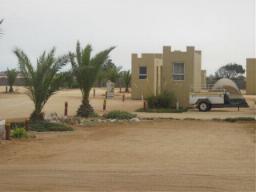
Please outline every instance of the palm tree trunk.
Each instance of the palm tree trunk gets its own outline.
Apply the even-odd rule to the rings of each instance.
[[[128,93],[129,91],[129,86],[126,85],[125,92]]]
[[[85,90],[81,93],[83,93],[82,98],[82,103],[79,108],[77,112],[77,116],[85,117],[89,117],[90,115],[94,113],[94,111],[92,107],[89,102],[89,96],[90,90]]]
[[[10,85],[9,92],[12,93],[14,92],[13,87],[14,86]]]
[[[32,113],[30,117],[30,120],[35,121],[40,121],[44,120],[44,113],[43,115],[41,107],[35,106],[35,109]]]

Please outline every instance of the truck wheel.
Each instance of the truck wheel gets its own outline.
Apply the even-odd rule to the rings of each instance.
[[[206,112],[210,110],[211,108],[210,104],[208,102],[202,101],[204,102],[200,102],[198,105],[198,107],[199,111]]]

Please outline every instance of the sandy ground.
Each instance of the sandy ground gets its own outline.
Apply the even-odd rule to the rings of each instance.
[[[255,132],[255,124],[249,123],[233,123],[206,121],[172,120],[158,120],[135,123],[100,124],[94,127],[78,128],[74,132],[62,133],[41,133],[34,139],[19,141],[1,142],[0,147],[0,191],[6,192],[19,191],[25,192],[34,191],[46,192],[81,191],[160,191],[205,192],[228,192],[255,192],[255,145],[256,141]]]
[[[205,113],[199,112],[196,110],[190,110],[189,112],[180,114],[170,113],[165,114],[145,113],[139,113],[139,117],[146,118],[172,118],[183,119],[187,118],[206,119],[220,118],[237,117],[254,117],[256,114],[256,96],[245,96],[251,108],[242,109],[238,112],[236,108],[232,108],[214,109],[210,112]],[[24,95],[25,89],[21,87],[14,87],[19,94],[7,94],[3,93],[6,87],[0,87],[0,118],[28,118],[33,109],[33,104],[26,94]],[[64,103],[68,100],[69,108],[69,115],[75,115],[81,101],[81,95],[80,90],[76,89],[74,90],[64,90],[60,91],[49,99],[43,110],[47,115],[55,112],[62,116],[64,112]],[[126,94],[126,101],[122,103],[122,94],[119,93],[119,89],[115,89],[116,95],[113,99],[107,100],[107,111],[116,110],[123,110],[127,111],[132,112],[139,108],[143,108],[143,102],[140,100],[131,100],[130,94]],[[91,97],[90,101],[97,113],[102,114],[103,112],[102,108],[103,104],[104,96],[105,89],[96,88],[96,96],[94,99],[91,92]]]
[[[5,87],[0,87],[0,117],[5,118],[3,119],[10,118],[26,118],[30,115],[33,110],[33,103],[25,93],[24,95],[25,89],[21,87],[17,87],[16,90],[19,94],[7,94],[3,93]],[[73,90],[63,90],[58,92],[49,99],[43,110],[46,115],[52,113],[58,113],[59,116],[64,115],[64,104],[67,100],[68,104],[68,111],[69,115],[75,115],[78,108],[81,103],[81,92],[77,88]],[[124,103],[122,100],[123,93],[119,94],[119,89],[115,89],[116,95],[113,99],[107,99],[107,111],[114,110],[118,110],[134,111],[139,108],[143,107],[143,102],[136,100],[131,100],[130,94],[126,94],[126,100]],[[90,101],[96,112],[100,114],[103,113],[103,104],[105,89],[97,88],[96,91],[96,96],[94,99],[91,92],[91,97]]]

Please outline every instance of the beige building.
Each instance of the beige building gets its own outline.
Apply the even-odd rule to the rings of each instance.
[[[132,54],[132,99],[139,99],[144,98],[161,93],[165,91],[169,92],[173,92],[176,96],[180,106],[186,107],[189,106],[189,94],[192,89],[195,91],[200,91],[201,87],[201,51],[195,50],[195,47],[187,47],[186,52],[178,51],[172,51],[170,46],[163,46],[163,52],[158,54],[152,53],[147,53],[140,56],[136,54]]]
[[[246,93],[250,95],[256,95],[256,58],[248,58],[246,62]]]
[[[205,89],[207,88],[207,77],[206,70],[201,70],[201,87]]]

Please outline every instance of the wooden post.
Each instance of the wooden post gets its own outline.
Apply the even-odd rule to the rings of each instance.
[[[65,102],[64,116],[68,116],[68,102]]]
[[[125,94],[123,94],[122,99],[123,103],[125,100]]]
[[[6,84],[5,89],[5,93],[8,93],[8,88]]]
[[[10,140],[10,124],[6,124],[5,127],[5,138],[6,140]]]
[[[238,111],[240,111],[240,106],[238,104]]]
[[[103,111],[107,110],[106,109],[106,99],[104,99],[103,104]]]
[[[96,95],[96,91],[94,87],[93,89],[93,97],[94,99]]]
[[[145,112],[147,109],[147,104],[145,100],[143,102],[143,108]]]
[[[105,99],[107,99],[107,90],[105,93]]]
[[[28,119],[26,119],[24,125],[26,131],[28,131],[29,127],[28,129],[28,123],[29,123]]]

